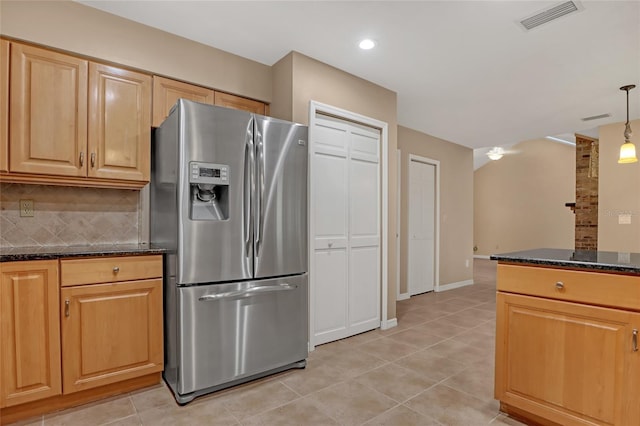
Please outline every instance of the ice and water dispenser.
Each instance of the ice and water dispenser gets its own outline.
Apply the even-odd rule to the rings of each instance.
[[[190,209],[189,214],[191,220],[225,220],[229,218],[229,167],[226,165],[197,162],[190,162],[190,175],[189,179],[190,187]]]

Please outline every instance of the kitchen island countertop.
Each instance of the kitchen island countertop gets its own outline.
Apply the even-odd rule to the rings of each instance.
[[[498,261],[501,263],[512,263],[578,269],[593,270],[633,274],[640,274],[640,253],[597,251],[542,248],[522,251],[491,255],[489,259]]]
[[[152,255],[157,254],[163,254],[167,250],[148,244],[109,244],[107,245],[60,246],[22,247],[0,248],[0,262],[23,261],[51,259],[92,256],[92,257],[109,256]]]

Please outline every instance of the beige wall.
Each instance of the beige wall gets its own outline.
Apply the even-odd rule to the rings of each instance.
[[[81,54],[190,82],[267,102],[271,102],[271,67],[177,36],[71,1],[11,1],[1,0],[0,5],[0,31],[3,35]]]
[[[598,249],[602,251],[640,252],[640,163],[626,164],[618,164],[619,150],[624,140],[624,122],[599,127],[600,154],[599,161],[599,211],[598,234]],[[638,155],[640,155],[640,120],[635,120],[630,123],[634,133],[631,140],[636,146]],[[617,216],[622,213],[631,215],[631,224],[619,225]]]
[[[401,151],[401,224],[400,293],[407,293],[408,243],[408,201],[409,155],[413,154],[439,161],[440,165],[440,239],[439,284],[444,285],[473,279],[472,257],[473,259],[473,150],[399,125],[398,130],[398,147]],[[469,260],[469,267],[466,266],[465,260]]]
[[[388,123],[388,155],[389,167],[388,186],[389,190],[388,219],[389,240],[387,246],[389,259],[388,266],[388,319],[395,318],[396,311],[395,307],[397,286],[396,279],[396,242],[393,238],[396,220],[396,158],[397,136],[397,96],[394,92],[296,52],[292,52],[274,65],[274,87],[272,109],[279,112],[281,118],[288,119],[305,124],[309,123],[309,102],[313,100],[379,120]],[[291,113],[288,117],[289,104]]]
[[[574,214],[563,204],[575,201],[575,147],[543,139],[521,142],[510,149],[515,153],[506,155],[498,161],[491,161],[474,172],[474,243],[478,250],[476,254],[483,255],[544,247],[574,249]]]
[[[272,97],[272,103],[270,106],[270,114],[274,117],[286,120],[292,120],[293,114],[293,61],[294,53],[291,52],[273,65]]]

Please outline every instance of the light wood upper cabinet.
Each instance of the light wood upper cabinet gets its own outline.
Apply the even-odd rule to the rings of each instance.
[[[4,181],[68,185],[140,188],[148,181],[150,172],[151,102],[152,76],[94,62],[49,50],[13,42],[10,47],[9,159],[8,172],[0,177]]]
[[[183,98],[202,103],[242,110],[264,115],[268,115],[269,111],[269,106],[262,102],[223,92],[216,91],[195,85],[181,82],[158,76],[154,76],[153,99],[153,126],[158,127],[168,115],[170,110],[179,98]]]
[[[7,407],[61,394],[59,299],[58,272],[58,260],[46,261],[12,262],[0,264],[0,352],[0,407]]]
[[[142,181],[149,181],[150,168],[151,86],[152,78],[144,74],[92,62],[89,68],[89,85],[90,89],[89,104],[90,115],[88,145],[88,176],[97,178]]]
[[[9,103],[9,42],[6,40],[0,39],[0,172],[7,172],[9,164],[8,155],[8,125]]]
[[[215,105],[236,109],[247,111],[263,115],[266,115],[268,112],[265,104],[261,102],[226,93],[215,91]]]
[[[157,128],[168,115],[171,109],[178,99],[182,98],[206,104],[214,105],[214,92],[213,90],[190,84],[181,82],[158,76],[153,76],[153,116],[152,125]]]
[[[9,168],[11,172],[17,172],[66,176],[83,176],[87,173],[82,163],[86,155],[87,133],[87,107],[88,61],[71,56],[47,50],[12,42],[11,47],[10,99],[10,128],[9,132],[10,158]]]

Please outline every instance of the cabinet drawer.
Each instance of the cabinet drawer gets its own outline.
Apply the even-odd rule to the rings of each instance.
[[[623,308],[640,311],[640,276],[631,276],[592,272],[499,264],[497,271],[497,290],[502,291],[562,300],[598,305]]]
[[[162,255],[155,255],[151,256],[135,256],[105,257],[86,259],[61,259],[61,287],[87,284],[104,283],[143,279],[154,278],[158,278],[162,276]]]

